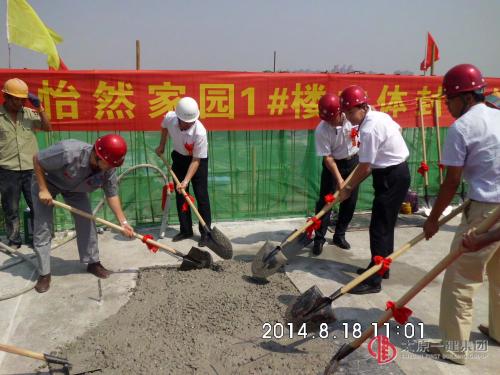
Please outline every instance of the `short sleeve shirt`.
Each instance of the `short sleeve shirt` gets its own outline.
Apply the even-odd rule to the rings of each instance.
[[[173,149],[179,153],[186,156],[191,156],[202,159],[207,158],[208,154],[208,149],[207,132],[202,123],[198,120],[188,129],[184,131],[181,130],[179,126],[179,121],[174,111],[170,111],[165,116],[160,127],[167,129],[168,132],[173,142]]]
[[[409,156],[409,152],[400,130],[402,128],[387,114],[379,111],[375,111],[370,108],[359,128],[360,135],[359,160],[362,163],[369,163],[372,169],[380,169],[399,164],[407,160]]]
[[[348,120],[344,118],[343,126],[338,126],[336,127],[325,121],[321,121],[315,130],[315,136],[316,154],[319,156],[327,156],[331,155],[336,160],[344,159],[352,156],[358,153],[358,127],[351,124]]]
[[[46,180],[57,188],[62,191],[77,192],[91,192],[101,188],[104,190],[106,197],[112,197],[118,195],[116,171],[115,168],[105,171],[94,171],[90,165],[90,157],[94,146],[77,140],[64,140],[38,153],[38,161],[45,172]]]
[[[5,169],[18,171],[33,170],[33,156],[38,150],[37,142],[34,130],[41,128],[42,124],[38,113],[32,109],[24,107],[18,112],[16,122],[12,121],[4,106],[0,104],[0,167]]]
[[[481,103],[473,106],[450,127],[444,145],[441,163],[446,166],[463,167],[463,176],[469,185],[468,198],[482,202],[500,203],[500,111],[489,107]]]

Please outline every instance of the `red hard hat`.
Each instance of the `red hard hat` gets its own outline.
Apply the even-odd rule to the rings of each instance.
[[[101,137],[96,140],[94,148],[98,157],[103,160],[104,160],[114,167],[117,167],[123,164],[127,150],[127,144],[123,137],[119,135],[115,134],[108,134]]]
[[[340,102],[342,111],[350,110],[351,108],[362,104],[367,103],[368,99],[366,94],[364,90],[360,86],[354,85],[350,86],[343,90],[340,96]]]
[[[338,96],[330,93],[327,93],[321,97],[318,103],[319,116],[322,120],[329,121],[333,120],[340,112],[340,104]]]
[[[463,92],[476,91],[486,86],[486,82],[483,77],[479,69],[473,65],[469,64],[460,64],[450,69],[445,75],[443,79],[443,90],[445,95],[452,96]]]

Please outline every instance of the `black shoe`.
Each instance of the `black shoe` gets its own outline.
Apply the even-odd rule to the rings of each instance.
[[[345,240],[345,237],[335,236],[334,235],[332,242],[335,245],[343,249],[347,250],[351,248],[350,244]]]
[[[313,248],[312,250],[312,254],[318,256],[316,255],[320,255],[322,253],[324,244],[323,242],[314,242]]]
[[[199,248],[200,247],[204,247],[208,245],[208,235],[206,233],[202,233],[204,234],[201,234],[201,237],[198,243]]]
[[[366,283],[362,283],[357,286],[348,292],[348,293],[353,294],[365,294],[378,293],[382,290],[381,285],[374,285]]]
[[[181,232],[174,236],[172,239],[173,242],[177,242],[185,239],[190,238],[193,236],[193,233],[183,233]]]
[[[356,271],[356,273],[360,275],[364,273],[364,272],[370,268],[372,267],[370,266],[367,268],[358,268]],[[387,270],[382,277],[384,279],[389,279],[390,277],[390,270]]]
[[[500,342],[496,340],[492,337],[490,335],[489,327],[482,324],[481,324],[478,326],[478,330],[483,334],[496,343],[500,345]]]
[[[20,243],[14,242],[10,240],[8,242],[8,246],[12,248],[18,249],[23,245]]]

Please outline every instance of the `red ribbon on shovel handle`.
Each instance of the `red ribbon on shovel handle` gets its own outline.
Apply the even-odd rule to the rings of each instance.
[[[169,191],[171,194],[174,190],[174,186],[173,182],[171,182],[163,186],[162,193],[162,210],[166,209],[165,208],[166,201]]]
[[[334,194],[330,193],[326,195],[325,194],[324,199],[325,203],[330,204],[328,203],[333,203],[335,201],[335,197]]]
[[[423,176],[429,171],[429,167],[426,163],[422,161],[419,168],[418,168],[417,172]]]
[[[185,212],[189,211],[189,204],[186,202],[184,202],[181,208],[182,213],[183,212]],[[189,194],[187,192],[186,194],[187,196],[191,201],[193,203],[195,202],[195,198]]]
[[[321,228],[321,220],[315,217],[312,217],[307,220],[308,222],[311,221],[314,223],[308,227],[307,228],[306,230],[307,236],[310,240],[312,237],[312,232],[317,230]]]
[[[382,267],[381,268],[377,273],[381,276],[383,276],[390,268],[390,266],[392,262],[392,258],[385,258],[381,256],[375,256],[373,259],[374,263],[377,265],[382,263]]]
[[[405,324],[408,320],[412,313],[412,310],[406,307],[397,308],[394,302],[392,301],[387,301],[386,306],[386,310],[391,309],[393,312],[393,316],[396,321],[400,324]]]
[[[151,252],[156,253],[159,249],[158,247],[146,241],[149,240],[154,240],[154,239],[153,235],[149,234],[144,234],[146,235],[143,235],[142,239],[141,239],[143,243],[145,243],[148,248]]]

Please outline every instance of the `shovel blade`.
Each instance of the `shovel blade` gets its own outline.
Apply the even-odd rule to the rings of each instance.
[[[258,251],[252,263],[251,267],[252,273],[255,278],[261,279],[265,279],[273,274],[286,264],[287,259],[282,252],[280,246],[274,246],[271,242],[267,241],[259,251]]]
[[[330,323],[336,320],[331,304],[331,300],[323,295],[323,294],[316,285],[314,285],[296,299],[293,303],[289,305],[285,314],[285,318],[287,322],[291,322],[296,327],[300,327],[304,322],[312,325],[324,323]]]
[[[208,232],[208,241],[207,246],[219,256],[224,259],[231,259],[233,255],[233,250],[232,245],[229,239],[219,230],[215,226]]]
[[[296,256],[298,252],[308,245],[313,241],[312,238],[308,238],[307,233],[302,233],[296,238],[291,242],[283,246],[282,250],[287,259],[291,259],[291,258]],[[287,238],[291,236],[292,234],[296,232],[296,230],[294,230]]]
[[[192,247],[186,256],[184,256],[183,260],[179,268],[179,270],[183,271],[187,271],[195,269],[210,268],[213,264],[213,260],[211,254],[208,252],[200,249],[196,247]]]

